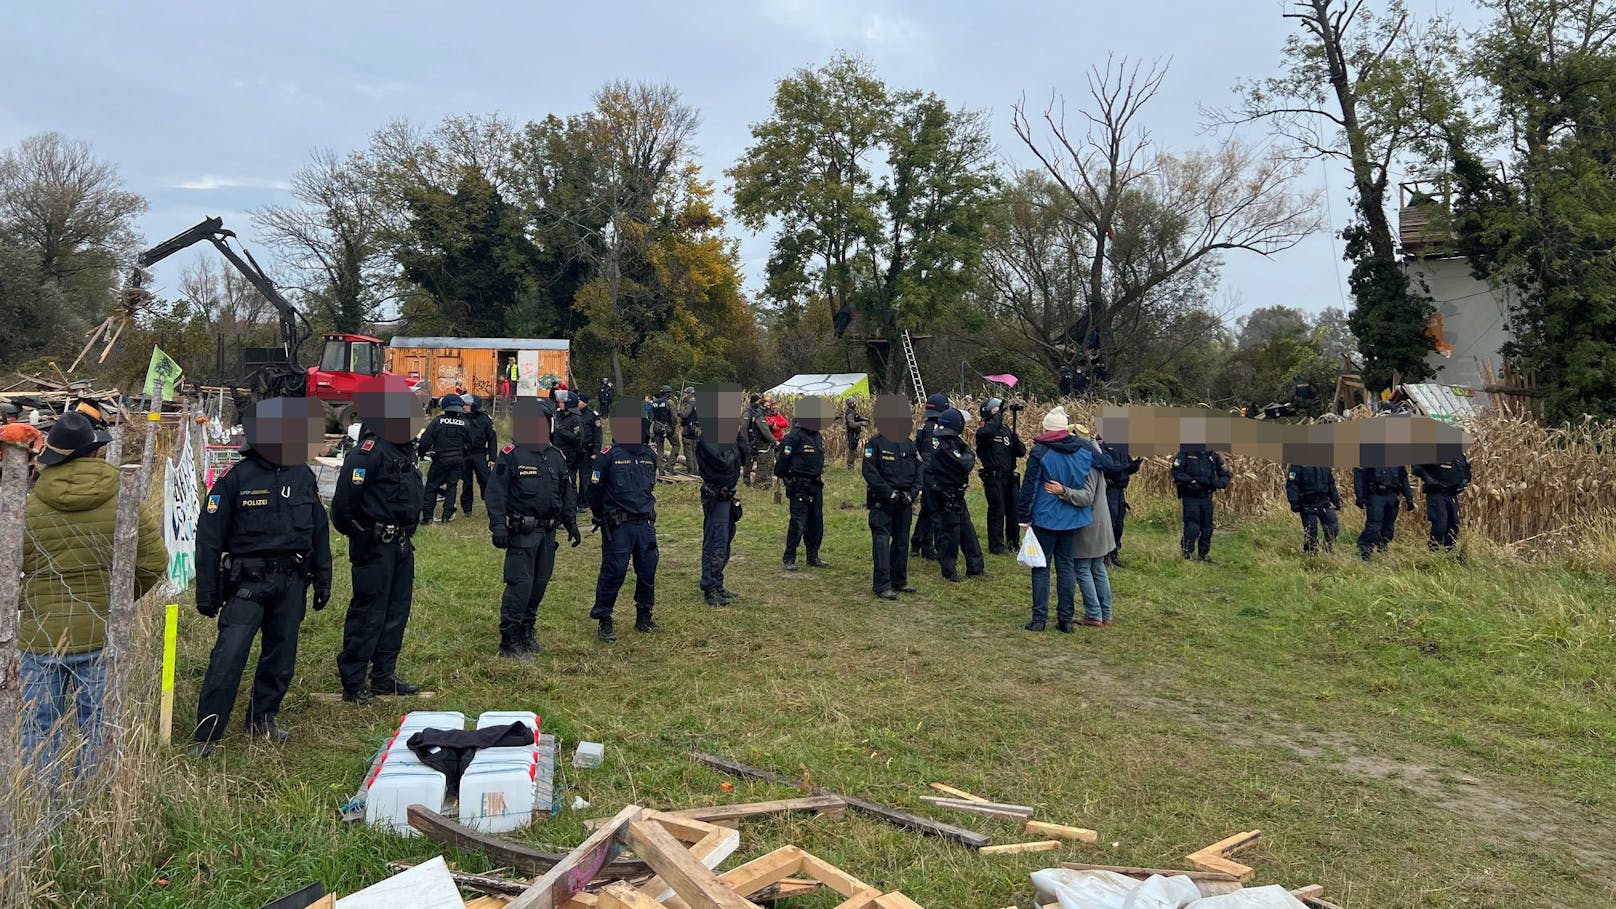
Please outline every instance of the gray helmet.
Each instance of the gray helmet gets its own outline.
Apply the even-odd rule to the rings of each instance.
[[[1004,403],[1002,399],[995,397],[985,400],[980,406],[980,412],[984,418],[988,416],[993,412],[1002,409]]]
[[[683,393],[687,395],[691,395],[695,394],[696,390],[693,386],[687,386],[683,389]]]
[[[472,394],[462,396],[464,404],[473,412],[482,412],[483,408],[483,402],[479,395]]]
[[[671,386],[666,384],[660,387],[660,394],[665,395],[671,395],[672,391]]]
[[[443,411],[448,412],[462,412],[464,409],[464,402],[460,396],[452,394],[447,394],[442,397],[440,401],[440,406]]]

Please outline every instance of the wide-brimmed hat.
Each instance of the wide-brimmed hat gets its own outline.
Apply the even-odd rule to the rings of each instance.
[[[71,411],[61,416],[46,436],[44,449],[38,459],[41,464],[48,466],[60,464],[79,457],[93,453],[111,441],[110,433],[95,428],[88,417],[75,411]]]

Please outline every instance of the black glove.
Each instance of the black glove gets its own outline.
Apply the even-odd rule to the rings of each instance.
[[[1407,499],[1409,500],[1405,500],[1405,512],[1413,512],[1415,509],[1415,502],[1411,499]]]
[[[199,597],[196,604],[197,611],[203,616],[209,618],[215,618],[220,614],[222,607],[222,603],[216,602],[212,597],[204,598]]]
[[[1301,504],[1293,504],[1290,506],[1293,513],[1301,513],[1302,509]]]
[[[578,526],[575,522],[568,525],[566,529],[571,548],[575,548],[581,545],[581,533]]]
[[[506,549],[509,541],[507,528],[500,526],[492,529],[492,544],[497,549]]]
[[[1365,508],[1364,500],[1360,499],[1355,499],[1354,502],[1355,506],[1361,510]]]
[[[320,611],[329,603],[330,597],[330,593],[329,589],[316,588],[313,593],[312,604],[313,611]]]

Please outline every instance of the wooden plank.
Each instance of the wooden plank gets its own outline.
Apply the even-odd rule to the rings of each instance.
[[[1290,891],[1290,895],[1300,900],[1310,898],[1316,898],[1322,896],[1324,889],[1323,885],[1313,884]]]
[[[500,897],[485,895],[465,903],[465,909],[505,909],[508,901]]]
[[[336,909],[397,909],[403,905],[414,909],[464,909],[464,903],[442,857],[439,856],[356,893],[336,901]]]
[[[1196,870],[1227,873],[1235,876],[1242,881],[1249,881],[1254,875],[1254,869],[1227,857],[1233,853],[1250,845],[1261,838],[1261,829],[1255,829],[1235,834],[1188,855],[1186,859]]]
[[[660,824],[677,840],[689,845],[689,852],[708,869],[715,869],[737,851],[740,845],[740,831],[695,820],[647,810],[641,818]],[[639,888],[641,892],[657,901],[670,901],[676,894],[660,877],[654,877]]]
[[[621,810],[609,823],[596,830],[575,850],[555,865],[509,905],[514,909],[558,909],[586,887],[610,862],[618,850],[616,839],[623,829],[638,820],[643,810],[638,806],[630,805]],[[670,842],[678,843],[662,828],[655,826]],[[678,850],[688,858],[689,854],[681,846]]]
[[[1124,866],[1117,866],[1072,862],[1062,862],[1059,867],[1076,870],[1093,871],[1107,871],[1126,876],[1143,879],[1152,876],[1185,876],[1197,881],[1237,882],[1236,876],[1218,872],[1205,872],[1201,871]]]
[[[650,896],[630,886],[624,882],[618,881],[609,885],[598,894],[597,905],[598,909],[664,909],[663,905]]]
[[[980,849],[992,841],[986,835],[838,793],[821,787],[811,787],[812,794],[835,796],[842,799],[850,808],[882,819],[892,824],[914,830],[922,834],[951,840],[971,848]],[[697,751],[691,751],[692,759],[739,778],[765,781],[800,788],[802,783],[782,775],[717,756]]]
[[[1261,829],[1255,829],[1250,831],[1232,835],[1199,851],[1227,857],[1261,839]]]
[[[874,909],[924,909],[919,904],[900,892],[895,891],[885,894],[874,902]]]
[[[661,825],[631,817],[622,832],[627,842],[692,909],[756,909],[755,905],[721,883],[714,872],[702,864]],[[605,827],[597,835],[606,831]]]
[[[988,817],[1025,821],[1032,817],[1034,809],[1028,806],[1005,805],[990,803],[926,796],[921,800],[937,807]]]
[[[309,904],[305,909],[335,909],[336,905],[336,898],[334,894],[328,894],[314,902]]]
[[[567,858],[569,853],[546,852],[509,840],[475,831],[420,805],[411,805],[407,815],[410,826],[435,842],[458,849],[483,853],[497,865],[509,867],[522,874],[542,875]],[[596,879],[622,879],[647,877],[655,873],[643,862],[632,859],[617,859],[602,870]]]
[[[804,851],[802,859],[801,873],[820,881],[840,895],[850,898],[860,893],[874,888],[828,862]]]
[[[1098,832],[1090,829],[1031,820],[1028,820],[1024,826],[1029,833],[1039,834],[1081,841],[1086,843],[1093,844],[1098,842]]]
[[[782,899],[813,894],[825,889],[825,885],[821,881],[806,879],[788,878],[777,882],[770,888],[774,891],[770,898]]]
[[[1017,854],[1050,851],[1058,849],[1062,846],[1062,842],[1058,840],[1045,840],[984,847],[979,851],[985,855],[996,855]]]
[[[667,813],[672,815],[714,823],[749,819],[758,817],[799,812],[828,816],[837,816],[845,813],[847,806],[845,801],[834,795],[799,797],[798,798],[720,806],[684,809]]]
[[[948,796],[962,800],[976,802],[988,802],[989,800],[959,789],[940,783],[934,782],[930,784],[931,788]]]
[[[835,909],[871,909],[882,894],[878,890],[868,889],[850,897],[845,901],[836,905]]]
[[[744,896],[749,896],[798,872],[802,868],[803,851],[795,846],[787,845],[726,872],[718,877],[722,883]]]

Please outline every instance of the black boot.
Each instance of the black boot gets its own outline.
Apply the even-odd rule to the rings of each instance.
[[[708,605],[719,606],[726,605],[728,601],[725,600],[717,587],[704,591],[704,600]]]
[[[739,595],[725,587],[722,586],[717,590],[723,605],[730,605],[739,599]]]
[[[613,643],[617,642],[618,638],[615,632],[613,620],[608,618],[600,620],[597,635],[598,639],[604,643]]]
[[[1025,630],[1033,632],[1043,632],[1046,627],[1045,621],[1033,620],[1027,623],[1024,627]]]
[[[384,680],[372,680],[370,688],[375,695],[410,696],[418,694],[421,690],[419,686],[403,681],[395,676]]]
[[[342,701],[362,706],[368,706],[376,702],[376,696],[369,687],[362,687],[355,690],[343,690]]]
[[[542,653],[545,649],[536,641],[536,634],[534,625],[529,624],[524,626],[521,637],[521,646],[532,655],[536,655]]]
[[[636,631],[644,633],[653,633],[663,631],[663,628],[656,623],[653,618],[652,611],[648,609],[637,610],[635,628]]]
[[[891,588],[885,588],[874,593],[879,598],[890,601],[897,600],[898,596]]]
[[[790,572],[794,572],[798,571],[798,566],[795,559],[787,559],[783,561],[783,570]]]
[[[817,554],[809,554],[807,561],[809,566],[816,568],[829,568],[831,564],[821,559]]]
[[[283,744],[291,740],[291,734],[277,725],[273,717],[269,717],[261,720],[256,720],[248,724],[247,728],[249,736],[266,738],[271,744]]]
[[[212,740],[198,740],[190,744],[186,750],[186,754],[190,757],[196,759],[204,759],[212,755],[219,748],[219,742]]]
[[[503,637],[497,652],[497,657],[518,661],[529,661],[533,658],[520,640]]]

